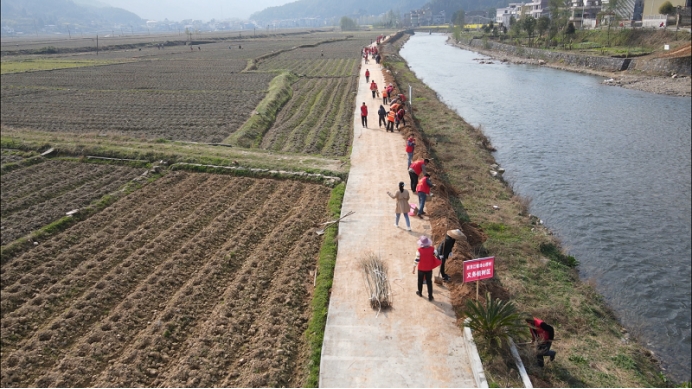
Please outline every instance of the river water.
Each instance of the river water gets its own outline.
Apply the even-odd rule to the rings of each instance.
[[[668,375],[677,380],[690,380],[692,223],[691,198],[691,98],[658,95],[599,84],[603,78],[529,65],[481,64],[474,60],[482,55],[447,45],[445,35],[418,34],[412,37],[401,50],[401,55],[420,79],[437,92],[442,100],[472,125],[481,125],[497,150],[494,157],[506,170],[505,177],[519,194],[532,199],[531,212],[540,217],[579,261],[582,279],[592,280],[626,327],[662,359]]]

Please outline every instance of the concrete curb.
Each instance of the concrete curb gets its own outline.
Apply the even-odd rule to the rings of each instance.
[[[516,345],[513,340],[509,337],[509,344],[511,353],[514,359],[523,382],[524,386],[527,388],[533,388],[532,384],[519,354]]]
[[[487,388],[489,387],[485,376],[483,366],[475,343],[473,339],[472,331],[467,325],[470,320],[467,318],[464,322],[464,328],[463,333],[467,351],[471,365],[472,371],[478,388]]]

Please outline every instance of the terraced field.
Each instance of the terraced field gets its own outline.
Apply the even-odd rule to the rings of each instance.
[[[84,207],[103,196],[116,190],[130,180],[142,174],[144,170],[124,166],[87,164],[54,160],[51,160],[6,173],[0,175],[1,191],[1,244],[5,245],[39,228],[64,216],[66,212]]]
[[[171,172],[35,247],[10,258],[3,258],[1,277],[2,352],[0,384],[5,387],[50,386],[201,387],[302,386],[306,368],[305,337],[313,279],[312,275],[321,241],[311,226],[325,217],[330,190],[322,186],[290,181],[243,178],[197,173]]]

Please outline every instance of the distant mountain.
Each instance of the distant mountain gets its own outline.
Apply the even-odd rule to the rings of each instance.
[[[448,18],[459,9],[467,11],[482,10],[486,11],[490,8],[507,6],[509,0],[381,0],[377,1],[367,0],[345,0],[335,1],[313,0],[299,0],[281,6],[271,7],[251,15],[250,19],[262,23],[277,20],[307,18],[322,18],[327,19],[345,16],[354,17],[368,15],[379,15],[392,10],[401,14],[426,7],[436,13],[444,10]]]
[[[111,7],[97,1],[93,1],[90,6],[85,0],[77,0],[77,2],[70,0],[0,0],[0,13],[3,27],[9,27],[18,32],[22,31],[29,32],[40,31],[49,33],[58,31],[62,32],[67,26],[71,26],[72,30],[93,31],[100,29],[111,29],[115,27],[126,26],[139,27],[145,24],[144,20],[132,12],[119,8]]]
[[[261,22],[276,20],[314,17],[319,18],[338,18],[345,16],[378,15],[393,10],[403,13],[419,8],[425,4],[428,0],[380,0],[376,1],[368,0],[342,0],[336,1],[314,0],[299,0],[281,6],[271,7],[255,13],[250,16],[250,19]]]

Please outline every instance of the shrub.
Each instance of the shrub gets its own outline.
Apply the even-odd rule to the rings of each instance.
[[[485,305],[482,301],[468,300],[466,306],[464,313],[470,320],[467,325],[474,331],[474,336],[480,338],[484,342],[488,352],[494,354],[505,348],[510,337],[517,338],[522,337],[525,332],[525,327],[521,321],[522,316],[512,301],[503,301],[499,299],[492,299],[489,293],[486,294]]]

